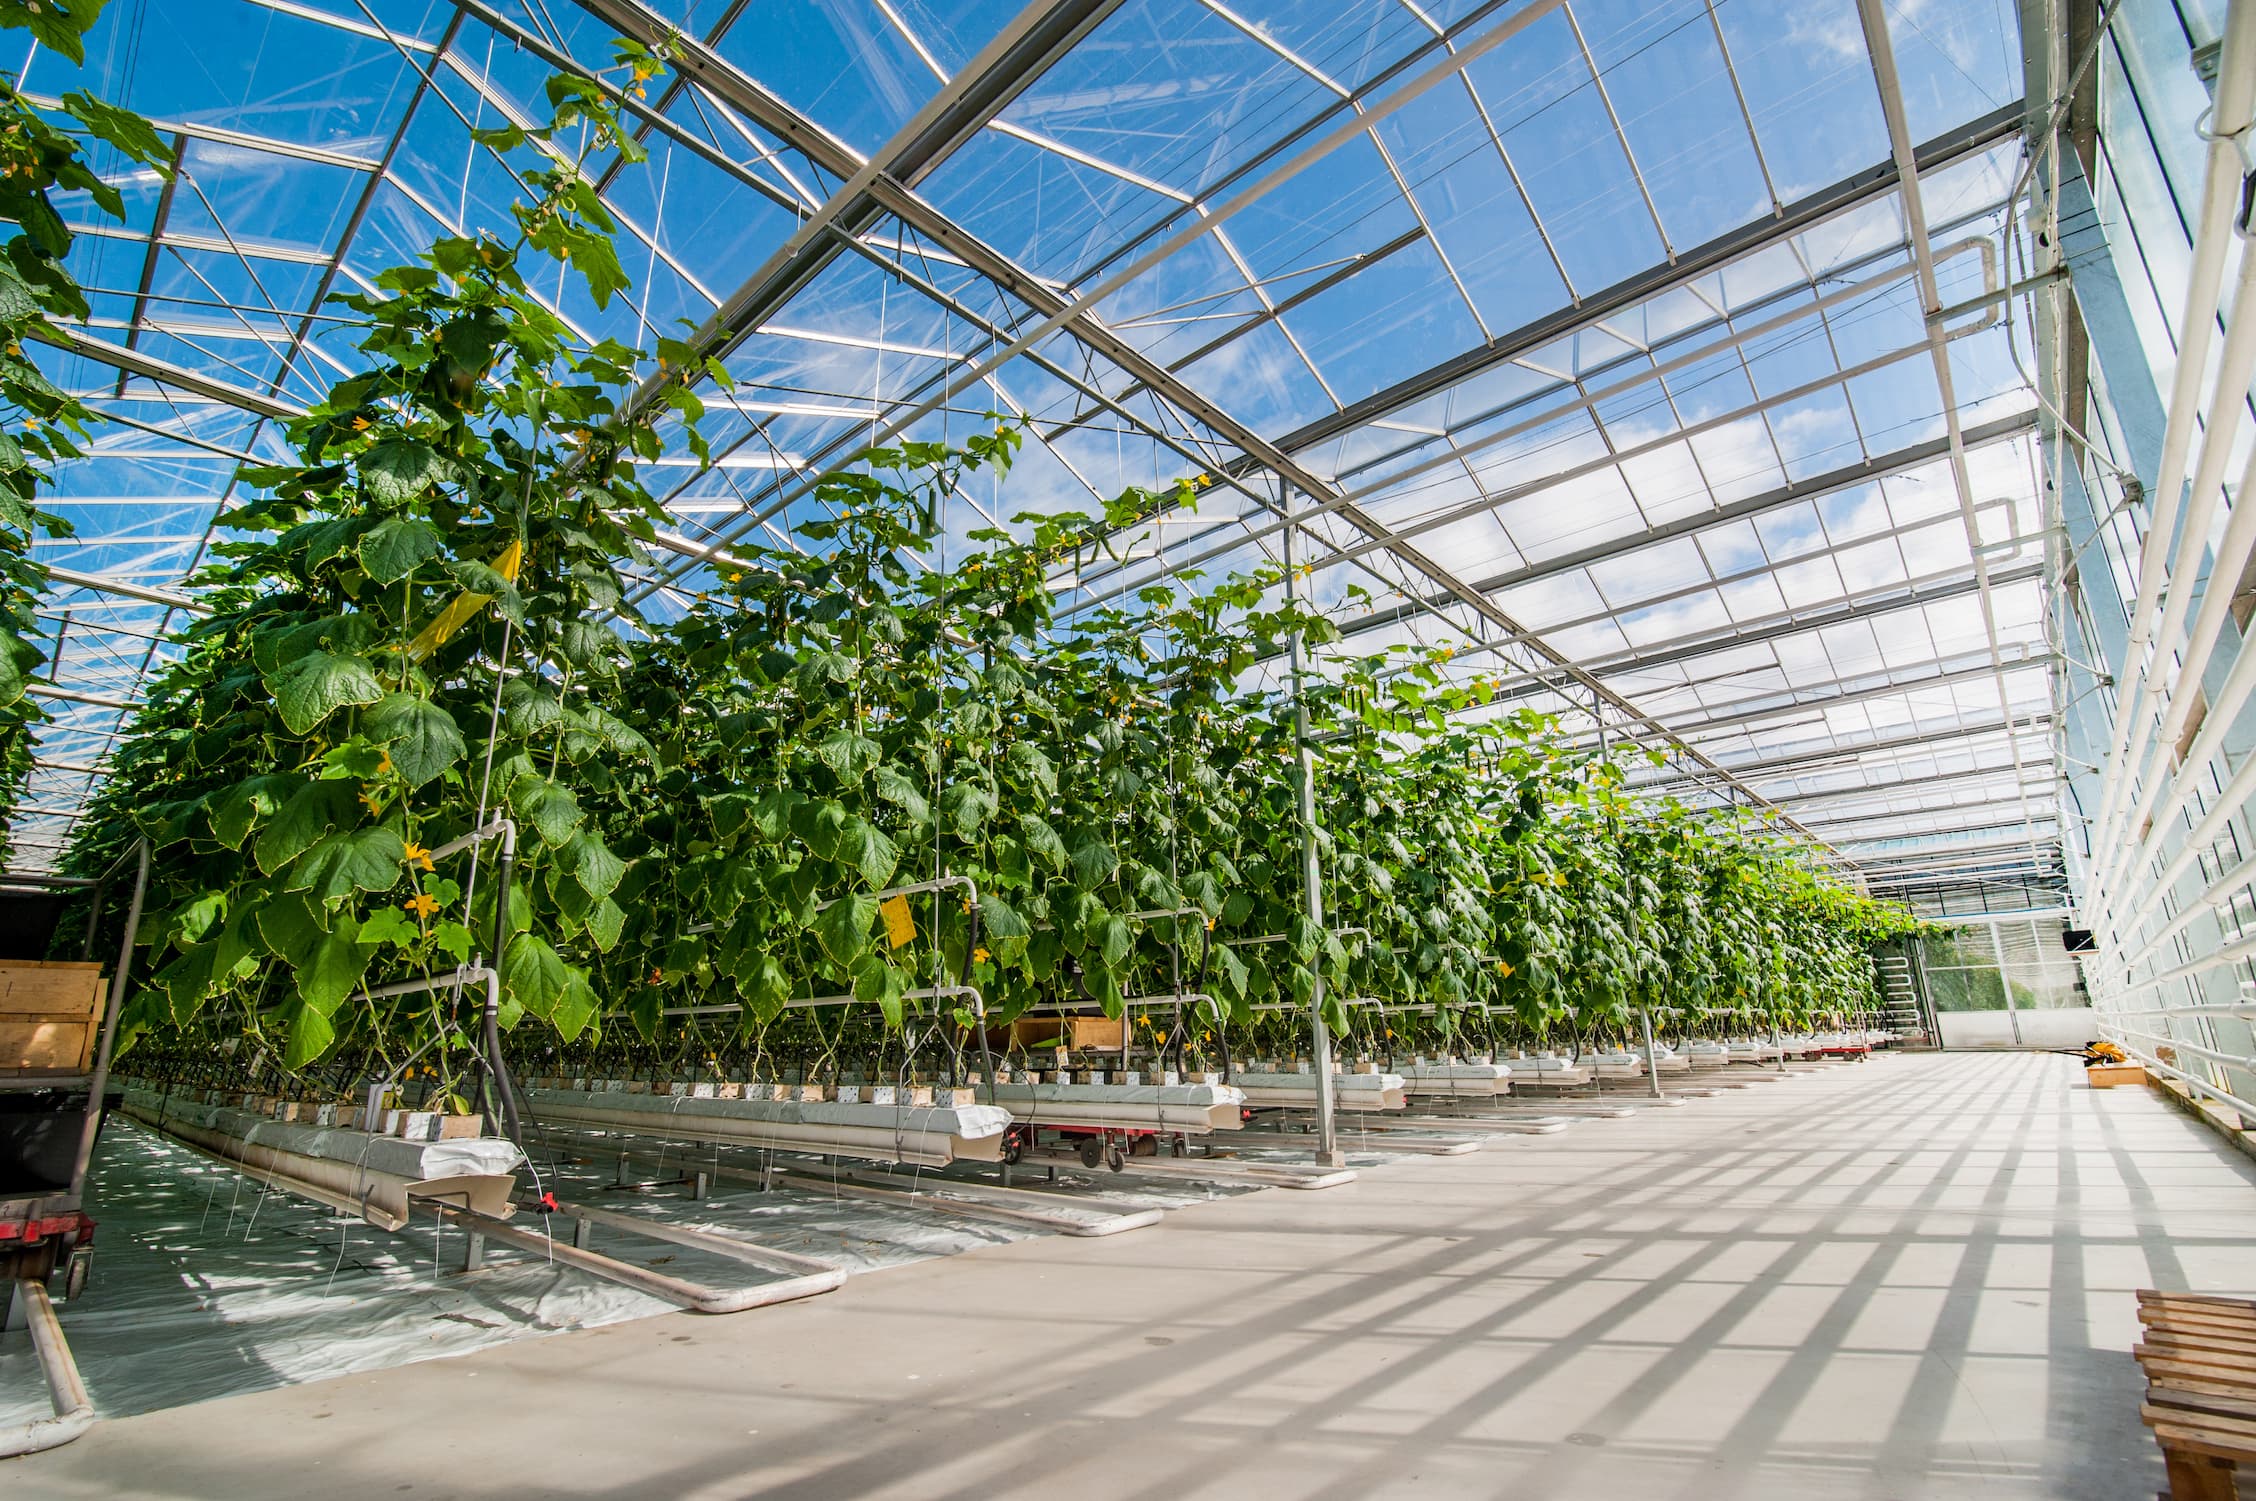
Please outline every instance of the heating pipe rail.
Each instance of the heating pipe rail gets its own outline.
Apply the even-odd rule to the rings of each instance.
[[[92,1426],[96,1415],[44,1285],[36,1279],[16,1279],[13,1293],[20,1302],[50,1396],[52,1416],[0,1428],[0,1459],[55,1449],[80,1437]]]

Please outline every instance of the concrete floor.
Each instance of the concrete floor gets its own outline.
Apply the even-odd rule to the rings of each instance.
[[[1106,1240],[1033,1240],[858,1278],[837,1295],[726,1319],[676,1315],[110,1422],[65,1451],[0,1465],[0,1494],[51,1498],[752,1498],[1057,1496],[1099,1498],[1625,1497],[2116,1498],[2155,1494],[2163,1475],[2137,1413],[2133,1288],[2256,1292],[2256,1166],[2143,1090],[2085,1091],[2072,1060],[2027,1054],[1888,1057],[1542,1137],[1512,1137],[1471,1158],[1402,1160],[1328,1193],[1269,1192],[1174,1212],[1161,1226]]]

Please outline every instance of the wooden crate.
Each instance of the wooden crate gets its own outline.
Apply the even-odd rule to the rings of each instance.
[[[0,1017],[32,1015],[61,1018],[98,1016],[103,998],[102,965],[94,962],[0,961]]]
[[[2143,1066],[2133,1063],[2121,1064],[2097,1064],[2086,1068],[2085,1075],[2088,1086],[2092,1088],[2107,1088],[2122,1085],[2142,1085],[2147,1081]]]
[[[2149,1381],[2141,1419],[2152,1429],[2163,1453],[2173,1501],[2229,1501],[2248,1490],[2239,1484],[2243,1472],[2256,1466],[2256,1304],[2235,1298],[2141,1290],[2137,1295],[2143,1340],[2132,1350]]]
[[[0,1069],[82,1074],[91,1068],[97,1048],[106,993],[99,963],[12,961],[0,963]]]
[[[1040,1017],[1021,1017],[1012,1023],[1007,1046],[1026,1047],[1063,1037],[1065,1046],[1076,1049],[1118,1050],[1123,1044],[1124,1021],[1098,1016]]]

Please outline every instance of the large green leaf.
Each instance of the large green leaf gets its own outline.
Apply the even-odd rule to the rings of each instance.
[[[1118,855],[1111,845],[1092,835],[1084,835],[1072,848],[1070,857],[1075,883],[1085,889],[1092,889],[1106,880],[1117,870],[1119,863]]]
[[[1006,753],[1005,761],[1007,766],[1021,777],[1035,785],[1045,797],[1055,795],[1057,784],[1055,768],[1049,757],[1034,745],[1021,741],[1011,745]]]
[[[340,918],[335,927],[316,942],[306,961],[295,970],[298,993],[307,1005],[326,1017],[332,1015],[345,997],[361,984],[375,950],[374,945],[360,942],[360,925],[349,916]]]
[[[384,826],[332,834],[315,844],[293,867],[287,889],[306,891],[316,902],[333,903],[358,891],[375,892],[388,891],[401,879],[404,842],[398,833]]]
[[[876,767],[874,784],[879,797],[898,808],[912,821],[922,824],[930,815],[926,799],[914,780],[898,768],[890,764]]]
[[[559,850],[558,863],[591,898],[607,898],[618,885],[627,867],[594,830],[584,828]]]
[[[1068,862],[1068,855],[1062,839],[1051,825],[1041,818],[1031,815],[1023,815],[1020,820],[1020,832],[1027,849],[1047,862],[1053,872],[1063,872]]]
[[[443,466],[437,454],[427,444],[407,439],[388,439],[374,445],[360,456],[357,468],[371,498],[384,507],[398,506],[412,499],[443,474]]]
[[[385,692],[373,668],[363,658],[314,649],[285,662],[264,680],[290,733],[304,736],[342,707],[375,703]]]
[[[1123,915],[1107,914],[1099,920],[1092,935],[1097,951],[1106,967],[1117,969],[1134,948],[1135,936],[1131,925]]]
[[[511,941],[501,965],[504,992],[534,1016],[551,1020],[571,978],[571,969],[548,942],[532,934],[524,932]]]
[[[320,1058],[335,1043],[336,1031],[330,1016],[312,1004],[302,999],[284,1008],[283,1014],[290,1019],[282,1066],[290,1070],[303,1069]]]
[[[410,693],[389,693],[363,716],[361,729],[370,741],[384,747],[393,767],[413,786],[419,786],[441,775],[467,754],[466,741],[450,715],[433,703]]]
[[[441,548],[441,535],[433,523],[417,518],[393,517],[385,519],[360,538],[357,551],[363,570],[377,582],[388,585],[408,576],[423,563],[438,555]]]
[[[845,809],[837,802],[825,799],[808,799],[793,805],[789,812],[791,829],[814,855],[826,860],[842,860],[841,843],[849,819]]]
[[[544,843],[553,846],[561,845],[571,838],[585,815],[571,790],[535,773],[518,777],[510,786],[509,801],[518,818],[531,824]]]
[[[253,856],[261,872],[276,875],[337,824],[352,818],[356,799],[350,783],[343,781],[302,782],[296,792],[273,813],[253,845]]]
[[[883,888],[890,880],[899,862],[900,852],[892,838],[859,817],[849,817],[839,833],[837,862],[852,867],[872,890]]]
[[[906,988],[904,973],[878,954],[872,952],[853,967],[853,992],[857,1001],[878,1006],[888,1026],[898,1028],[903,1020],[903,994]]]
[[[836,900],[817,914],[811,929],[823,951],[834,963],[850,969],[868,949],[870,929],[877,915],[878,903],[873,896],[855,893]]]

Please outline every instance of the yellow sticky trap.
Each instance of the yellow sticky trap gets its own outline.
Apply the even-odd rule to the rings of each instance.
[[[433,653],[490,602],[494,596],[465,590],[411,640],[407,649],[410,660],[419,661]],[[493,570],[514,584],[522,561],[523,545],[520,539],[511,543],[492,563]]]
[[[909,900],[905,895],[897,895],[881,903],[880,908],[890,946],[896,950],[915,941],[916,931]]]

